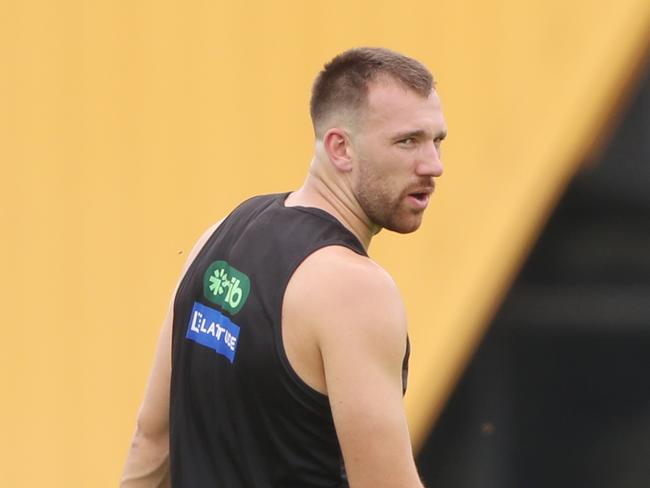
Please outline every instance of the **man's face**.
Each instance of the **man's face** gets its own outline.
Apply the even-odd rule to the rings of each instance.
[[[354,193],[363,210],[375,225],[401,233],[413,232],[420,226],[423,214],[435,185],[434,178],[443,174],[440,158],[440,144],[446,133],[446,126],[437,94],[433,91],[425,98],[393,81],[375,82],[369,87],[368,104],[360,116],[358,126],[352,135],[352,147],[357,163],[353,177]]]

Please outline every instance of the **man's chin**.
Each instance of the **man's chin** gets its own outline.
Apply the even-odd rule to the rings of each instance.
[[[422,221],[421,215],[419,218],[415,218],[407,219],[397,222],[392,223],[389,225],[383,227],[388,230],[402,234],[408,234],[414,232],[420,228]]]

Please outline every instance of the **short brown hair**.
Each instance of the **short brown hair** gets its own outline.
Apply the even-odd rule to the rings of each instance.
[[[326,116],[336,110],[343,108],[358,110],[364,106],[367,100],[369,83],[385,75],[426,98],[434,87],[434,80],[427,68],[418,61],[388,49],[363,47],[351,49],[340,54],[327,63],[314,81],[310,103],[310,111],[316,137],[322,136],[319,126]]]

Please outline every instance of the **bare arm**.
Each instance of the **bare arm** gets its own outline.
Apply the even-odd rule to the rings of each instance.
[[[401,299],[394,283],[387,273],[369,260],[342,248],[327,248],[303,263],[292,279],[290,298],[298,307],[292,306],[291,312],[300,314],[302,322],[310,330],[322,359],[322,375],[326,392],[329,398],[338,438],[340,443],[351,488],[423,488],[415,466],[402,397],[402,367],[406,344],[406,320]]]
[[[127,457],[120,485],[124,488],[141,488],[170,487],[168,458],[169,446],[168,418],[169,412],[169,391],[171,354],[172,304],[170,304],[159,338],[152,369],[145,392],[144,398],[138,413],[136,423],[136,428]]]
[[[121,488],[165,488],[170,486],[169,469],[169,427],[168,422],[171,367],[171,340],[173,320],[173,298],[172,298],[160,333],[152,369],[145,392],[144,398],[137,416],[136,428],[127,457],[120,484]],[[183,276],[200,250],[219,224],[215,224],[202,235],[190,253],[186,262],[181,276]]]

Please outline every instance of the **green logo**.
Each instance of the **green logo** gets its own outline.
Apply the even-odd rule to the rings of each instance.
[[[234,315],[243,307],[249,294],[250,288],[250,282],[248,277],[243,273],[232,267],[226,261],[215,261],[208,267],[203,280],[205,297],[212,302],[219,305],[229,312]]]

